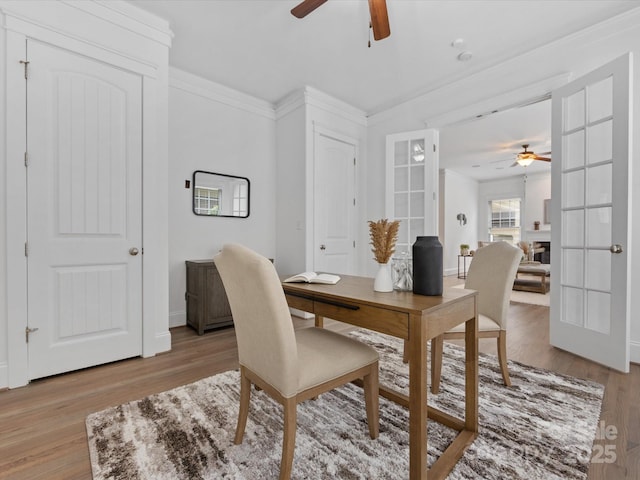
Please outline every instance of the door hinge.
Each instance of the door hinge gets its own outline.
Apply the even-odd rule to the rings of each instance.
[[[436,146],[437,145],[433,144],[433,152],[436,152]]]
[[[28,242],[25,242],[24,247],[24,253],[25,257],[28,257],[29,251],[29,249]]]
[[[28,61],[26,61],[20,60],[20,63],[24,65],[24,78],[27,79],[28,79],[28,66],[30,62]]]
[[[356,159],[354,156],[353,161],[354,167],[356,164]]]
[[[356,204],[356,200],[357,199],[353,198],[353,203],[354,207]]]
[[[356,243],[354,239],[353,244],[353,248],[357,247],[356,246]]]
[[[24,164],[26,168],[29,164],[29,159],[28,152],[25,151],[24,156]]]
[[[26,344],[27,343],[29,343],[29,338],[30,334],[39,330],[39,328],[29,328],[28,325],[25,329]]]

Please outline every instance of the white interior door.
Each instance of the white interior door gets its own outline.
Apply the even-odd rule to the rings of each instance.
[[[629,372],[629,300],[627,251],[630,246],[628,224],[629,163],[630,155],[630,53],[552,92],[552,151],[552,296],[550,316],[550,341],[553,345],[621,371]]]
[[[28,325],[32,332],[28,335],[29,375],[31,379],[139,355],[142,349],[142,255],[133,255],[142,249],[141,211],[141,175],[142,81],[140,76],[68,51],[34,41],[28,41],[29,78],[27,82],[27,148],[29,159],[27,170],[27,227]]]
[[[386,218],[400,221],[400,225],[396,247],[396,253],[406,252],[411,254],[412,246],[418,236],[438,236],[438,182],[439,178],[438,139],[438,130],[429,129],[388,135],[386,141]]]
[[[354,231],[355,215],[355,177],[356,145],[345,139],[338,139],[316,130],[314,137],[314,270],[325,272],[353,274],[355,266],[355,235]]]

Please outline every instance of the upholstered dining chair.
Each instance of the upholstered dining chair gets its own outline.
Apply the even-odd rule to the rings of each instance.
[[[464,288],[477,290],[478,338],[497,338],[498,357],[504,384],[510,387],[511,383],[508,370],[506,349],[507,323],[510,295],[522,253],[520,249],[505,242],[500,241],[478,248],[469,267]],[[431,393],[438,393],[439,389],[442,361],[443,341],[447,339],[465,339],[465,324],[463,323],[431,340]],[[406,363],[407,357],[405,348],[404,359]]]
[[[295,444],[297,404],[356,379],[363,379],[367,420],[370,438],[377,438],[379,429],[378,394],[378,353],[372,348],[354,339],[325,329],[313,327],[294,330],[286,298],[274,266],[269,260],[238,244],[224,245],[221,252],[214,259],[228,297],[234,322],[237,341],[241,376],[240,406],[234,443],[241,444],[248,416],[252,383],[263,390],[284,407],[284,435],[279,479],[287,479],[291,476]]]

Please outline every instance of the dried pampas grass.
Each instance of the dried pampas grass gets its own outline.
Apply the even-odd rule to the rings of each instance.
[[[378,263],[385,264],[390,260],[395,250],[395,246],[397,239],[400,221],[394,221],[390,222],[386,219],[382,219],[376,222],[372,221],[368,222],[370,230],[371,245],[373,246],[372,250],[375,259]]]

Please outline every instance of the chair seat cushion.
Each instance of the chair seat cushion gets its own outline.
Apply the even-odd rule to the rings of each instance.
[[[500,327],[497,323],[490,318],[482,314],[478,314],[478,331],[499,331]],[[462,323],[451,329],[447,332],[465,332],[465,323]]]
[[[352,338],[321,328],[312,327],[296,330],[296,338],[298,354],[299,376],[299,392],[318,385],[349,372],[353,371],[368,365],[378,360],[379,356],[376,350],[369,346]]]

